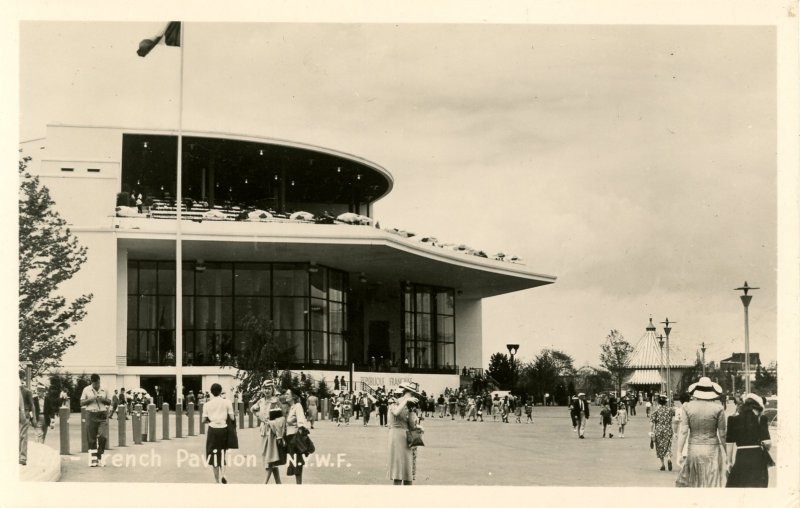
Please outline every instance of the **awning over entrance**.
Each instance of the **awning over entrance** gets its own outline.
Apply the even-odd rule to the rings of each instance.
[[[660,385],[663,380],[658,370],[636,370],[627,382],[628,385]]]
[[[312,262],[356,275],[364,284],[397,287],[400,280],[456,289],[460,298],[484,298],[554,283],[556,277],[534,273],[525,266],[481,258],[425,245],[413,240],[407,240],[371,227],[280,224],[250,224],[237,223],[203,224],[188,223],[184,225],[183,242],[184,262],[199,259],[207,261],[270,262]],[[149,260],[174,259],[175,247],[174,235],[119,228],[117,233],[120,247],[127,250],[129,259]],[[169,227],[168,221],[139,221],[135,223],[149,228],[155,226]]]

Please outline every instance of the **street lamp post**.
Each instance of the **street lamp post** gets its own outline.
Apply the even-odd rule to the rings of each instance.
[[[735,289],[736,291],[740,290],[744,292],[740,297],[744,307],[745,335],[745,393],[750,393],[750,365],[749,342],[749,317],[748,310],[752,295],[748,295],[748,290],[755,290],[760,288],[754,287],[750,287],[746,280],[743,286]]]
[[[662,393],[665,391],[665,380],[663,375],[665,368],[663,348],[664,348],[664,339],[663,335],[658,335],[657,338],[659,342],[660,350],[660,365],[659,374],[662,381],[660,389]]]
[[[704,342],[701,343],[702,361],[702,376],[705,377],[706,375],[706,369],[705,354],[706,348]]]
[[[519,348],[519,344],[507,344],[507,348],[509,352],[512,371],[512,388],[516,380],[516,374],[514,362],[514,357],[517,352]]]
[[[666,363],[667,385],[667,394],[668,400],[672,403],[671,385],[670,368],[670,357],[669,336],[671,331],[670,322],[667,317],[664,322],[661,323],[665,325],[664,330],[666,338]]]

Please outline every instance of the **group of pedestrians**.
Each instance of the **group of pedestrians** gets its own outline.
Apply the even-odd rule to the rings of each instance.
[[[773,464],[770,454],[771,441],[767,420],[763,416],[765,398],[753,393],[745,395],[731,416],[726,416],[726,399],[721,387],[707,377],[703,377],[680,396],[678,406],[673,406],[665,395],[657,396],[657,406],[650,415],[651,427],[650,433],[651,445],[661,463],[660,470],[673,470],[673,444],[677,459],[678,475],[676,481],[677,487],[767,487],[769,480],[768,467]]]

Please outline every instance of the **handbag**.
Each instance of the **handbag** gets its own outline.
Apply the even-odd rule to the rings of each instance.
[[[407,444],[409,448],[421,446],[425,446],[422,439],[422,435],[423,431],[418,428],[414,428],[416,429],[407,430],[406,437],[407,435]]]
[[[227,417],[227,449],[239,449],[237,430],[236,429],[236,422],[235,418]]]
[[[768,467],[773,467],[776,465],[774,460],[771,456],[769,452],[763,444],[761,444],[761,448],[764,459],[767,466]]]
[[[277,438],[277,446],[279,458],[278,457],[277,465],[285,465],[287,461],[287,446],[283,438]]]

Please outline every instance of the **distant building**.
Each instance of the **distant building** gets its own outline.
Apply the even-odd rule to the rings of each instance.
[[[739,373],[745,371],[745,353],[733,353],[731,356],[720,361],[720,369],[728,375]],[[750,364],[751,380],[755,380],[755,373],[758,367],[762,365],[759,354],[750,352]]]

